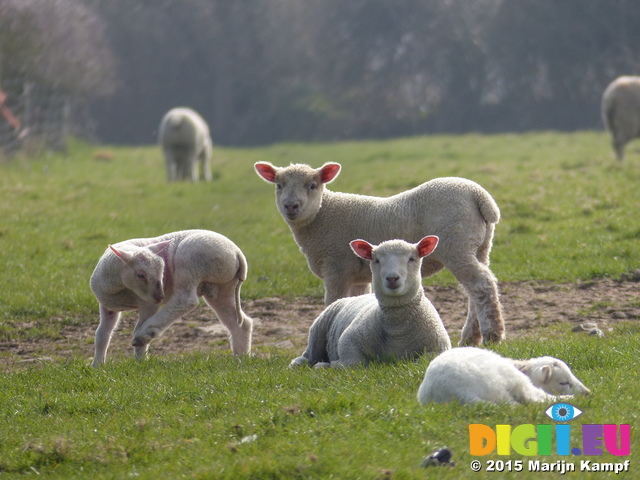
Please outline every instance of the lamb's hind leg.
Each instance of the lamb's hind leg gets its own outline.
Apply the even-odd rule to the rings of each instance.
[[[449,269],[463,286],[469,298],[469,310],[466,322],[462,332],[461,345],[477,345],[481,337],[483,343],[492,342],[499,342],[505,338],[505,330],[498,290],[497,281],[487,265],[480,262],[473,257],[466,262],[460,263]]]
[[[482,334],[479,327],[479,324],[475,305],[469,296],[468,303],[468,312],[466,321],[463,327],[459,344],[461,346],[470,346],[479,345],[482,341]]]
[[[230,332],[230,341],[232,352],[236,355],[242,355],[250,353],[253,322],[248,316],[243,314],[236,302],[239,302],[239,295],[236,296],[237,280],[223,285],[218,285],[207,283],[201,285],[200,289],[206,302],[214,311],[217,317],[220,321]]]

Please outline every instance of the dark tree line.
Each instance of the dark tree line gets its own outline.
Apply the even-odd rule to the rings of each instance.
[[[130,144],[154,142],[160,118],[169,108],[182,105],[195,108],[209,121],[215,143],[250,145],[285,140],[307,140],[384,137],[435,132],[496,131],[600,128],[599,97],[608,83],[619,74],[640,74],[640,3],[628,0],[277,0],[0,0],[0,14],[4,3],[43,3],[54,9],[61,6],[80,32],[47,45],[37,61],[27,62],[29,73],[62,79],[59,84],[83,93],[104,95],[90,103],[98,137],[104,141]],[[0,15],[0,65],[2,69],[6,41]],[[53,55],[68,54],[62,62],[40,62]],[[70,3],[82,8],[69,13]],[[88,39],[87,30],[97,33]]]

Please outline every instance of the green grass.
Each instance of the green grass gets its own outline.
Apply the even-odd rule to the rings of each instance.
[[[550,456],[472,457],[469,453],[468,425],[472,423],[495,424],[553,424],[543,413],[549,405],[496,406],[488,405],[460,407],[456,404],[419,406],[415,396],[429,359],[341,371],[285,368],[290,358],[274,350],[270,358],[247,358],[240,361],[228,354],[191,355],[184,358],[152,357],[147,362],[121,361],[94,371],[78,358],[8,374],[0,379],[0,477],[15,478],[37,473],[54,478],[218,478],[222,479],[383,478],[475,478],[468,465],[473,460],[535,459],[545,461],[590,459],[610,462],[630,459],[635,471],[640,458],[637,447],[640,400],[633,387],[640,364],[637,357],[637,324],[632,336],[620,330],[605,338],[573,338],[548,344],[518,339],[499,346],[499,352],[516,357],[549,354],[563,357],[594,393],[571,402],[585,413],[572,424],[572,446],[581,446],[581,423],[632,424],[631,457],[568,457]],[[424,456],[445,445],[453,451],[455,468],[441,467],[428,472],[419,466]],[[519,474],[519,478],[536,478],[536,474]],[[573,478],[602,478],[584,474]]]
[[[94,148],[74,141],[68,154],[18,160],[0,165],[0,258],[1,264],[0,320],[41,318],[67,311],[82,315],[92,315],[96,306],[87,283],[92,270],[107,244],[134,237],[145,237],[188,228],[209,228],[230,237],[245,253],[249,262],[249,278],[242,290],[246,299],[274,295],[295,296],[323,294],[322,282],[311,274],[286,225],[275,209],[273,188],[253,173],[253,162],[266,159],[282,166],[291,162],[305,162],[317,166],[328,160],[343,163],[343,171],[331,187],[336,190],[388,196],[438,176],[463,176],[477,181],[493,194],[501,208],[503,218],[497,227],[492,255],[492,269],[501,281],[531,280],[572,281],[608,276],[616,277],[637,267],[640,250],[640,226],[634,221],[640,201],[638,158],[631,153],[626,163],[618,164],[611,158],[605,133],[539,133],[523,135],[421,137],[381,142],[361,142],[311,145],[283,144],[257,149],[216,149],[214,163],[216,180],[209,184],[166,184],[162,160],[157,148],[109,148],[115,158],[109,162],[93,160]],[[453,282],[452,277],[445,272],[426,282]]]
[[[570,282],[598,277],[615,278],[638,267],[640,226],[636,220],[640,196],[640,157],[631,149],[624,164],[614,162],[605,133],[582,132],[573,134],[544,132],[519,135],[474,135],[421,137],[398,140],[325,144],[282,144],[256,149],[215,149],[214,183],[167,185],[158,148],[108,148],[114,155],[112,162],[92,159],[98,148],[74,141],[66,154],[14,159],[0,165],[0,341],[56,338],[59,322],[98,324],[97,305],[88,286],[89,275],[108,243],[189,228],[209,228],[230,237],[244,251],[249,263],[249,276],[242,289],[243,298],[322,296],[322,283],[309,273],[305,260],[275,208],[273,187],[258,179],[251,165],[263,159],[277,164],[341,162],[343,170],[331,189],[388,196],[437,176],[462,176],[475,180],[492,193],[502,210],[492,253],[492,269],[501,282],[532,280]],[[291,352],[273,350],[270,355],[238,360],[227,353],[153,358],[146,362],[118,361],[94,371],[83,358],[19,368],[0,377],[0,476],[7,479],[39,474],[55,478],[303,478],[480,478],[469,469],[468,423],[503,424],[552,423],[543,413],[547,406],[497,406],[417,405],[415,394],[429,359],[343,371],[287,370]],[[554,355],[566,360],[594,394],[574,402],[585,414],[573,423],[631,423],[632,467],[637,473],[640,400],[636,393],[639,335],[638,322],[621,322],[605,338],[567,336],[549,326],[540,332],[540,340],[511,339],[496,350],[511,357]],[[456,467],[427,471],[420,468],[421,458],[443,444],[453,448]],[[445,272],[424,283],[453,283],[452,277]],[[574,478],[602,478],[602,474],[581,475]],[[539,478],[534,474],[518,474],[524,478]],[[617,461],[607,454],[602,461]],[[577,425],[574,442],[580,441]]]

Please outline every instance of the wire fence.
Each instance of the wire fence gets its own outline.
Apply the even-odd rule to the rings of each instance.
[[[0,86],[0,155],[10,157],[21,150],[39,148],[58,150],[64,149],[66,140],[70,132],[71,124],[71,97],[64,93],[40,86],[33,82],[3,82]]]

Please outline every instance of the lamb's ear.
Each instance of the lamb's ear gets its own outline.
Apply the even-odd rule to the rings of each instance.
[[[545,365],[539,369],[542,376],[542,379],[543,383],[547,383],[549,380],[552,374],[553,368],[551,365]]]
[[[276,168],[271,163],[267,162],[258,162],[253,165],[258,175],[268,182],[275,183],[276,176],[277,172]]]
[[[436,236],[425,236],[417,245],[418,253],[421,258],[431,254],[436,247],[440,239]]]
[[[171,244],[173,240],[169,240],[163,241],[152,244],[147,246],[148,249],[153,253],[157,255],[161,255],[160,254],[167,246]]]
[[[131,262],[132,258],[133,258],[131,254],[123,250],[119,250],[114,247],[115,246],[109,245],[109,247],[115,255],[122,259],[125,263]]]
[[[373,246],[364,240],[355,240],[351,242],[350,241],[350,245],[355,254],[364,259],[368,260],[372,260],[372,254]]]
[[[329,183],[335,179],[339,173],[341,169],[341,164],[330,162],[323,165],[319,170],[321,183]]]

